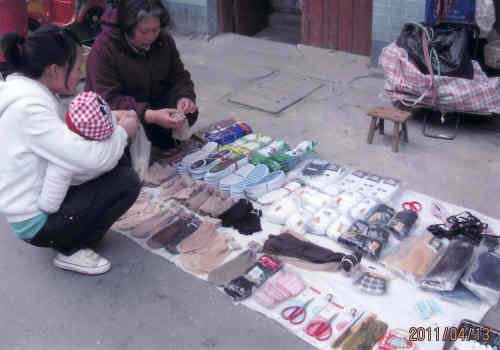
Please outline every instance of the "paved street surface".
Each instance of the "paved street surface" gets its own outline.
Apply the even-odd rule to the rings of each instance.
[[[445,141],[424,137],[421,132],[423,120],[420,116],[408,122],[409,144],[401,144],[399,154],[391,151],[392,123],[386,123],[386,136],[376,135],[372,146],[366,143],[369,121],[364,112],[374,105],[387,104],[381,97],[383,78],[381,70],[369,66],[369,58],[315,48],[290,45],[228,34],[209,39],[205,36],[177,37],[177,44],[195,82],[200,110],[199,126],[231,116],[236,116],[248,122],[256,130],[271,136],[283,138],[293,145],[305,138],[318,141],[320,156],[342,164],[401,179],[408,188],[499,218],[500,168],[500,122],[491,118],[465,118],[455,141]],[[110,233],[98,248],[98,252],[111,260],[113,267],[109,273],[98,277],[90,277],[55,269],[51,263],[54,253],[49,250],[32,247],[14,238],[5,221],[0,218],[0,350],[31,349],[63,350],[72,349],[285,349],[313,349],[272,321],[244,307],[235,305],[212,286],[181,271],[161,258],[146,251],[119,234]],[[298,74],[321,82],[323,86],[277,115],[229,102],[231,96],[274,72]],[[491,312],[487,321],[492,325],[500,325],[498,313]],[[453,130],[449,124],[444,131]]]

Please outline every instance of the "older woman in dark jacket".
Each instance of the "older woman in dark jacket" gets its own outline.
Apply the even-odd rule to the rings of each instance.
[[[188,72],[184,67],[172,36],[164,30],[170,22],[169,14],[160,0],[121,0],[117,9],[109,8],[103,17],[103,29],[95,41],[87,61],[87,72],[86,89],[95,91],[106,99],[113,109],[128,109],[135,110],[143,123],[147,135],[154,146],[165,149],[171,148],[175,145],[171,135],[171,130],[180,127],[183,123],[181,119],[171,118],[171,114],[177,111],[186,114],[190,126],[195,123],[198,114],[195,99],[194,85]]]

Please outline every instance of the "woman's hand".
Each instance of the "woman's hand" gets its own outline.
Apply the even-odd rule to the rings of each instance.
[[[190,99],[185,97],[182,98],[177,101],[177,111],[178,111],[185,114],[190,114],[196,112],[197,108],[196,104]]]
[[[135,113],[129,113],[129,111],[122,111],[126,113],[120,113],[119,116],[114,113],[113,114],[117,119],[117,124],[123,127],[127,133],[130,138],[134,138],[137,131],[140,125],[140,122]]]
[[[180,118],[172,118],[171,115],[178,112],[176,109],[166,108],[165,109],[151,110],[147,110],[145,113],[145,118],[146,122],[156,124],[168,129],[175,129],[180,127],[183,125],[184,119]]]

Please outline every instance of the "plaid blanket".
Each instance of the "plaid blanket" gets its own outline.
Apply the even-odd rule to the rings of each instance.
[[[405,50],[393,43],[384,48],[379,58],[379,62],[383,68],[385,77],[385,92],[392,101],[398,101],[413,104],[421,104],[433,106],[444,112],[448,111],[478,113],[500,113],[500,77],[489,78],[481,69],[479,64],[473,60],[474,80],[446,76],[434,77],[437,85],[437,99],[433,105],[432,99],[433,93],[431,76],[422,74],[410,60]]]

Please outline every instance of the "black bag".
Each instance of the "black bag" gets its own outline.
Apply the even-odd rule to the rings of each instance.
[[[431,38],[428,44],[429,52],[433,47],[438,55],[440,75],[457,77],[469,79],[473,79],[473,66],[469,51],[469,45],[471,38],[471,34],[467,26],[458,24],[444,23],[433,26],[425,26]],[[405,24],[396,44],[407,51],[410,58],[416,65],[419,70],[424,74],[429,74],[424,54],[422,38],[422,34],[423,30],[418,25],[411,23]],[[431,61],[433,74],[438,74],[438,64],[433,57]]]

